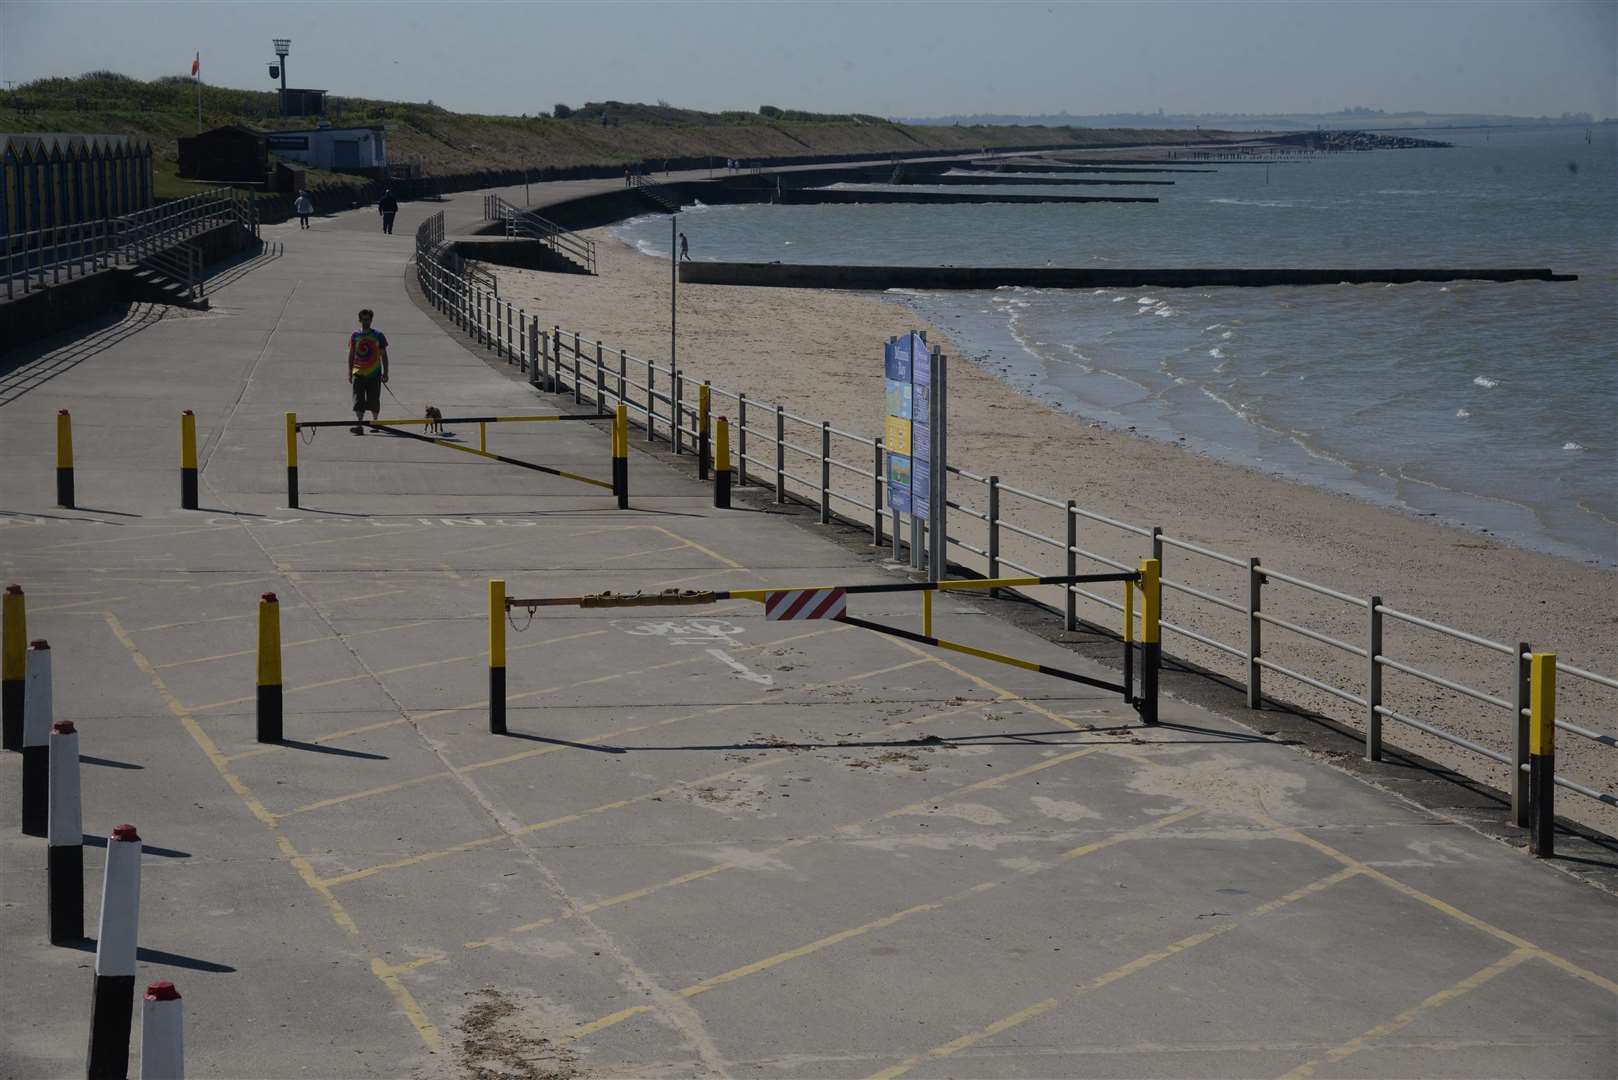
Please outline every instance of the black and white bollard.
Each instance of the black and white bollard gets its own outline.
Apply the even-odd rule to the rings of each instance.
[[[45,640],[36,640],[30,643],[26,663],[21,790],[21,832],[33,836],[46,836],[48,827],[49,741],[52,719],[50,648]]]
[[[142,1016],[142,1043],[140,1059],[140,1080],[184,1080],[183,1027],[183,1000],[171,981],[164,980],[149,984],[144,997]]]
[[[107,844],[106,859],[97,945],[87,1068],[88,1080],[123,1080],[127,1077],[139,922],[141,842],[135,826],[126,824],[115,827]]]
[[[50,943],[60,945],[75,944],[83,939],[83,839],[80,782],[79,737],[72,722],[64,720],[53,723],[49,740],[48,895]]]

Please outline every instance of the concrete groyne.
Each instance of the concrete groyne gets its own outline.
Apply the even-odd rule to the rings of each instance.
[[[1042,173],[1063,174],[1108,173],[1215,173],[1217,169],[1187,167],[1183,168],[1165,167],[1053,164],[1011,161],[1000,162],[988,161],[974,161],[965,165],[954,166],[958,170],[977,172]]]
[[[1007,286],[1051,288],[1138,288],[1311,286],[1345,284],[1399,284],[1477,280],[1501,282],[1525,280],[1574,281],[1578,275],[1558,274],[1547,268],[1457,268],[1318,269],[1308,268],[1040,268],[921,266],[802,265],[775,263],[683,262],[678,269],[681,282],[745,286],[878,290],[897,288],[949,290],[984,290]]]
[[[1063,176],[1057,177],[1007,176],[993,173],[967,176],[949,174],[926,176],[900,175],[893,183],[900,185],[966,186],[1172,186],[1176,181],[1168,180],[1119,179]]]
[[[882,190],[783,189],[772,199],[762,199],[783,205],[924,204],[1059,203],[1155,203],[1160,201],[1155,197],[1119,196],[1032,195]]]

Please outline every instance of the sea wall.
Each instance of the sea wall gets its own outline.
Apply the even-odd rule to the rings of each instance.
[[[1244,287],[1433,282],[1464,280],[1511,281],[1519,280],[1574,281],[1577,275],[1557,274],[1547,268],[1456,268],[1319,269],[1305,268],[1186,268],[1136,269],[961,267],[818,265],[694,261],[680,263],[679,280],[691,283],[774,287],[879,290],[894,288],[954,290],[992,289],[1004,286],[1059,288],[1125,288]]]

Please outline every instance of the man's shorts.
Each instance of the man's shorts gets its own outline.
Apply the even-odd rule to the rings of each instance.
[[[368,411],[379,414],[380,407],[382,380],[378,377],[354,377],[351,382],[353,403],[352,410],[357,413]]]

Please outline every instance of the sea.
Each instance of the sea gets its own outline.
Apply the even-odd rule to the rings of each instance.
[[[1450,148],[1344,152],[1267,165],[1210,163],[1213,172],[1137,175],[1173,186],[1016,188],[1018,194],[1152,194],[1157,204],[687,206],[679,217],[694,259],[888,265],[1139,267],[1549,267],[1578,281],[1241,288],[943,291],[887,292],[951,336],[966,359],[1074,417],[1184,446],[1195,452],[1485,533],[1516,546],[1607,566],[1618,565],[1618,131],[1611,126],[1436,131]],[[648,254],[668,257],[668,218],[658,215],[621,222],[616,233]],[[881,341],[872,341],[871,363],[881,366]]]

